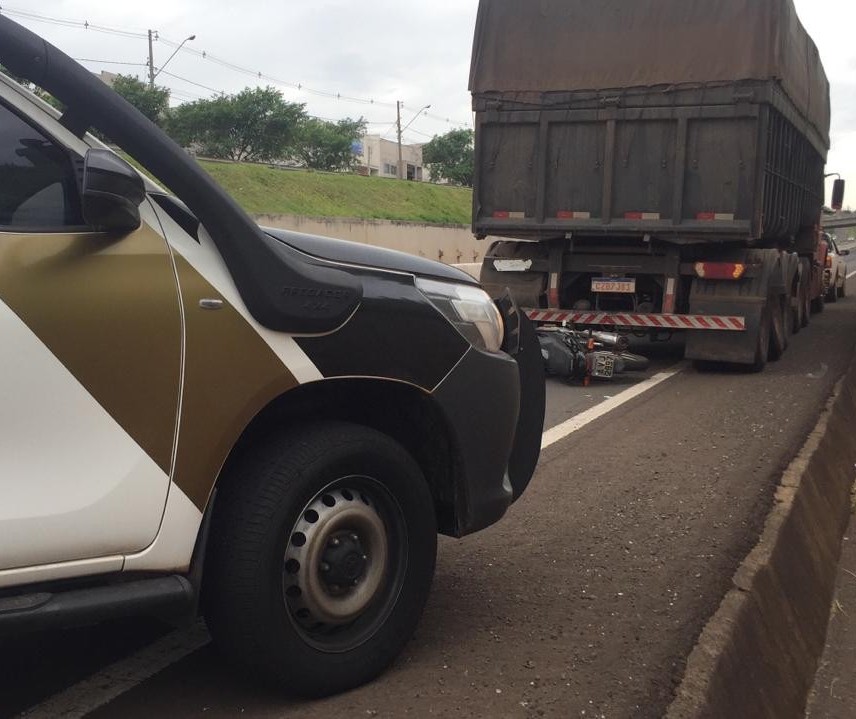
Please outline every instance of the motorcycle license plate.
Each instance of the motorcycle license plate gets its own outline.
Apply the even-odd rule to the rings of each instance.
[[[591,368],[591,376],[595,378],[604,379],[608,379],[613,377],[615,372],[615,360],[612,354],[606,353],[594,353]]]
[[[636,290],[636,282],[635,278],[622,278],[618,279],[610,278],[592,278],[592,291],[596,293],[612,293],[633,294]]]

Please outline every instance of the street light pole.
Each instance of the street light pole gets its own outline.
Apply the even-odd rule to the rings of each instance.
[[[149,83],[150,89],[154,89],[154,79],[162,72],[165,67],[179,51],[186,42],[195,40],[196,36],[195,35],[191,35],[184,39],[156,72],[154,71],[153,56],[153,47],[152,43],[153,37],[153,30],[148,30],[149,54]]]
[[[397,175],[398,179],[405,179],[403,172],[402,134],[423,112],[432,106],[429,104],[421,108],[407,124],[402,129],[401,120],[401,101],[397,101],[397,124],[398,152],[398,170]]]

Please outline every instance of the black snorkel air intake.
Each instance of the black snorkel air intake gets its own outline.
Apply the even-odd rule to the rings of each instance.
[[[11,72],[45,89],[67,107],[60,122],[79,137],[91,127],[101,131],[180,197],[205,227],[225,261],[242,298],[253,317],[267,328],[297,334],[318,334],[333,331],[344,323],[358,307],[362,297],[362,286],[354,276],[333,266],[307,258],[294,250],[267,237],[228,194],[177,144],[118,94],[82,66],[35,34],[4,16],[0,16],[0,62]]]

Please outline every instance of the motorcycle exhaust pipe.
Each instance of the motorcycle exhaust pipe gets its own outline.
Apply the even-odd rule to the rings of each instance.
[[[628,350],[630,342],[627,336],[616,333],[597,331],[593,331],[590,336],[596,341],[608,347],[613,348],[619,351]]]

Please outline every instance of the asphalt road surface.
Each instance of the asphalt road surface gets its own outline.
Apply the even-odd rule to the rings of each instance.
[[[654,360],[648,372],[586,387],[549,380],[548,428],[596,407],[615,407],[547,448],[529,490],[500,524],[470,538],[441,541],[435,583],[419,631],[395,665],[375,683],[345,695],[313,703],[293,702],[259,686],[216,656],[200,627],[175,634],[157,623],[135,621],[3,641],[0,653],[0,716],[15,716],[34,706],[31,716],[79,716],[95,706],[92,717],[288,717],[292,719],[339,717],[660,717],[667,706],[697,636],[727,590],[731,575],[757,538],[782,470],[797,452],[856,349],[856,301],[846,298],[813,317],[811,326],[793,338],[787,354],[761,374],[698,371],[680,360],[681,346],[670,344],[643,348]],[[622,405],[622,391],[651,387]],[[679,372],[657,384],[645,381],[673,368]]]

